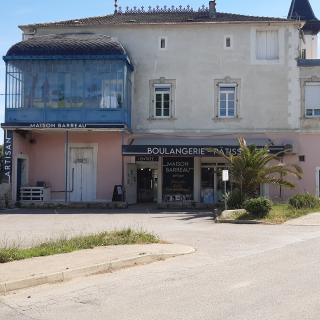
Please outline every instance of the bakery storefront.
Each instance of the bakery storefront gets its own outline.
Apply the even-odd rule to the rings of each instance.
[[[222,180],[222,171],[229,168],[225,159],[215,151],[218,150],[226,155],[239,153],[239,146],[236,140],[217,141],[217,143],[212,143],[212,140],[200,140],[184,139],[177,141],[177,139],[166,139],[158,140],[136,139],[129,145],[123,145],[123,155],[125,159],[126,167],[126,175],[125,184],[128,203],[155,202],[159,203],[190,202],[194,202],[208,204],[214,204],[222,200],[224,189],[224,184]],[[271,152],[277,152],[285,150],[280,146],[270,146]],[[267,141],[259,141],[256,145],[263,147]],[[229,182],[227,185],[227,191],[231,191],[232,187]]]

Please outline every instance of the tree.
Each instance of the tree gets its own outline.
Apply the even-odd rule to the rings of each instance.
[[[224,158],[228,162],[230,169],[230,174],[233,184],[239,189],[242,200],[249,197],[257,197],[260,184],[270,184],[277,185],[289,188],[294,188],[295,184],[286,179],[291,176],[301,179],[303,174],[302,170],[299,166],[294,164],[288,165],[280,161],[280,154],[271,154],[267,146],[263,148],[259,148],[254,145],[247,145],[247,144],[244,138],[239,138],[240,152],[238,155],[226,155],[218,150],[215,151]]]

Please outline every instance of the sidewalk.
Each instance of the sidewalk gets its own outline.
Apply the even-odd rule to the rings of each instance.
[[[44,284],[49,283],[63,282],[78,277],[101,273],[105,273],[137,265],[146,264],[176,256],[181,255],[189,254],[195,251],[192,247],[174,244],[151,244],[149,245],[136,245],[116,246],[100,247],[93,249],[77,251],[70,253],[29,259],[2,264],[0,264],[0,295],[4,295],[12,291]]]
[[[317,213],[313,213],[294,219],[290,220],[285,223],[286,225],[305,226],[320,226],[320,214],[318,211]]]

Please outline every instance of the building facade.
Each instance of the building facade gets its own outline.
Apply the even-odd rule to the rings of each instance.
[[[126,199],[130,203],[145,202],[179,202],[218,203],[223,193],[222,170],[227,168],[226,162],[213,151],[216,147],[227,154],[239,152],[237,138],[244,137],[249,143],[261,146],[268,145],[271,153],[284,152],[282,161],[300,165],[304,171],[303,180],[296,181],[297,189],[291,190],[262,186],[261,192],[277,201],[286,200],[291,194],[308,191],[319,196],[320,172],[320,90],[320,62],[317,58],[317,36],[320,26],[308,0],[293,0],[286,19],[245,16],[217,12],[215,0],[208,5],[193,11],[190,7],[116,10],[114,14],[100,17],[50,23],[21,26],[24,40],[10,48],[5,58],[7,66],[6,116],[4,125],[7,150],[7,175],[11,182],[13,199],[20,200],[33,188],[43,188],[46,192],[46,201],[111,201],[115,184],[124,186]]]

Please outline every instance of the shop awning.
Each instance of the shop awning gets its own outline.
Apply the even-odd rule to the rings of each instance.
[[[181,156],[196,157],[200,156],[205,157],[212,156],[216,156],[216,149],[226,154],[233,154],[235,155],[239,153],[239,144],[236,138],[232,139],[198,138],[159,138],[157,137],[153,138],[147,137],[145,138],[138,138],[133,140],[131,144],[122,146],[123,155],[128,156],[144,155],[153,156]],[[276,146],[268,139],[247,139],[247,144],[263,148],[262,147],[268,146],[271,153],[276,153],[283,152],[289,147],[285,146]]]

